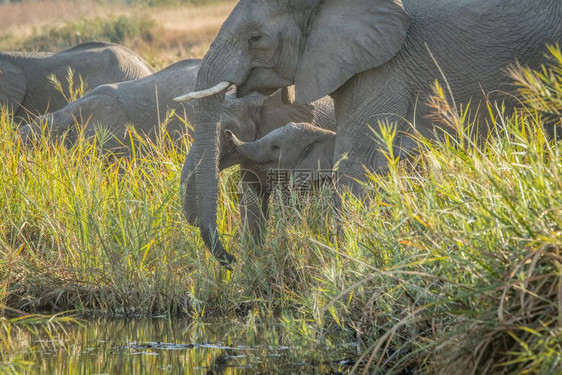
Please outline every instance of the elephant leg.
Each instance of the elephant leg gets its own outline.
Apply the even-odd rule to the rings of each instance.
[[[379,132],[380,137],[380,128],[376,125],[372,127],[372,131],[368,125],[362,132],[337,139],[334,154],[334,163],[340,162],[335,176],[336,184],[338,188],[348,188],[352,193],[358,197],[363,197],[365,193],[361,183],[367,180],[367,174],[371,173],[380,174],[386,174],[389,169],[389,157],[394,158],[398,157],[402,158],[410,156],[415,152],[417,145],[416,141],[410,135],[411,126],[403,122],[398,122],[396,125],[398,128],[392,143],[392,150],[389,150],[387,145],[377,137],[374,132]]]
[[[246,243],[260,245],[265,241],[266,227],[269,205],[269,200],[270,194],[262,183],[263,179],[251,170],[241,167],[241,186],[242,188],[240,202],[240,209],[244,225],[243,237]]]
[[[403,151],[408,151],[413,148],[414,144],[408,134],[412,132],[410,110],[416,98],[403,94],[408,91],[398,78],[389,81],[386,77],[365,73],[350,80],[335,96],[338,127],[337,129],[333,162],[337,169],[335,177],[337,188],[349,188],[353,194],[361,198],[365,194],[360,182],[366,181],[366,171],[382,174],[388,172],[387,145],[383,137],[382,126],[396,131],[393,141],[392,153],[396,156]],[[405,117],[399,114],[407,114]]]

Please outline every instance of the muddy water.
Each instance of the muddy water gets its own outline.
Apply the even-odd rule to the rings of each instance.
[[[159,319],[145,320],[112,320],[82,321],[81,325],[64,326],[54,334],[27,338],[29,342],[24,357],[34,363],[29,372],[35,374],[220,374],[293,373],[336,374],[350,372],[349,358],[356,349],[351,344],[328,348],[323,344],[308,343],[300,347],[286,345],[282,331],[273,325],[263,327],[230,322],[194,323],[179,320]]]

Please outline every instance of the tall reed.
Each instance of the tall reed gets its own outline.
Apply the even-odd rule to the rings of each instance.
[[[356,358],[357,369],[369,373],[454,373],[458,368],[473,374],[556,373],[560,369],[562,302],[561,266],[562,230],[562,143],[555,139],[559,131],[562,59],[558,48],[552,47],[550,61],[540,73],[520,67],[513,68],[522,94],[522,108],[511,115],[503,112],[501,105],[488,104],[486,115],[493,134],[475,144],[471,116],[448,106],[443,91],[436,87],[434,100],[446,132],[438,142],[418,137],[419,155],[405,160],[392,152],[393,125],[382,125],[376,138],[389,160],[389,174],[369,176],[364,201],[343,193],[341,217],[334,214],[330,204],[302,200],[286,207],[273,206],[265,244],[251,248],[240,239],[240,218],[235,191],[236,171],[225,171],[221,178],[218,223],[225,245],[240,258],[231,271],[220,268],[204,248],[196,228],[188,227],[182,217],[178,191],[180,170],[189,142],[188,138],[177,148],[165,133],[153,143],[129,130],[137,148],[130,158],[116,158],[103,150],[104,134],[89,140],[82,136],[70,147],[40,138],[30,147],[24,147],[13,134],[15,123],[4,109],[0,121],[0,276],[6,282],[6,304],[17,309],[58,311],[73,310],[84,313],[118,315],[185,314],[202,319],[218,316],[251,319],[249,334],[264,320],[275,319],[282,324],[285,334],[273,338],[281,343],[322,350],[351,343],[349,354]],[[320,195],[329,199],[331,193],[323,190]]]

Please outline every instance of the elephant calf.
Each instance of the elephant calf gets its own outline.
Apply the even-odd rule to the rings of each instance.
[[[290,172],[293,178],[294,183],[297,188],[305,188],[309,185],[314,184],[325,178],[330,178],[333,167],[333,154],[335,143],[335,132],[317,127],[307,123],[296,123],[292,122],[271,132],[258,140],[251,142],[242,142],[229,130],[225,131],[227,137],[234,146],[235,150],[245,160],[255,164],[260,171],[269,173],[269,176],[279,176],[279,172]],[[296,178],[295,172],[299,174],[300,178]]]
[[[103,84],[143,78],[154,73],[154,69],[145,61],[134,52],[120,45],[98,42],[86,42],[56,53],[44,52],[33,53],[21,52],[0,52],[0,106],[4,105],[14,112],[15,117],[26,119],[28,114],[32,117],[62,108],[68,103],[67,99],[70,95],[68,88],[63,84],[63,93],[57,91],[48,78],[53,73],[59,81],[64,82],[70,68],[74,71],[76,82],[80,76],[90,89]]]
[[[332,158],[335,144],[335,132],[315,126],[309,123],[296,123],[292,122],[274,130],[262,137],[254,141],[246,142],[239,140],[230,129],[223,132],[229,144],[240,159],[242,180],[241,213],[245,223],[245,229],[244,236],[247,242],[263,242],[265,233],[264,228],[268,214],[269,198],[276,188],[281,188],[281,194],[274,197],[280,198],[279,203],[286,204],[291,197],[287,190],[291,185],[301,192],[307,193],[332,178],[333,168]],[[217,258],[224,264],[234,259],[226,254],[218,254]]]

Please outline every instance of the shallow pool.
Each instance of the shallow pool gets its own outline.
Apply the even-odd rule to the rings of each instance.
[[[351,343],[328,348],[325,343],[304,343],[300,345],[288,345],[282,330],[274,324],[260,325],[225,321],[209,323],[196,323],[184,320],[162,318],[157,319],[123,320],[82,320],[80,325],[64,325],[51,334],[43,333],[38,337],[20,332],[19,341],[25,342],[23,356],[32,363],[28,373],[39,374],[216,374],[297,373],[336,374],[349,372],[353,363],[353,353],[357,351]]]

